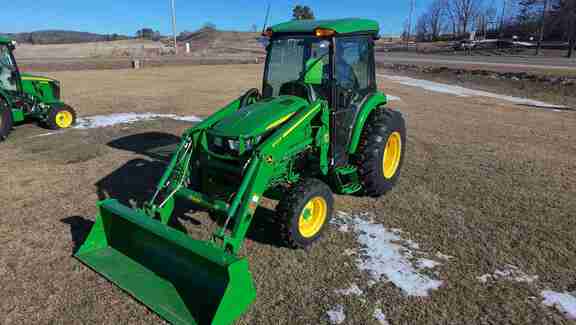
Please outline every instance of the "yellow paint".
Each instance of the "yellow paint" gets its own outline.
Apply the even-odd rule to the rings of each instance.
[[[266,130],[268,130],[278,126],[279,125],[283,123],[291,117],[292,117],[294,113],[291,113],[277,120],[266,127]]]
[[[284,134],[273,143],[273,147],[274,147],[289,134],[301,124],[312,114],[317,112],[320,107],[321,106],[317,106],[307,113],[299,120],[296,123],[283,133]]]
[[[388,179],[392,178],[396,174],[399,164],[401,157],[402,140],[399,132],[393,132],[389,137],[387,141],[383,157],[383,169],[384,177]]]
[[[326,220],[327,216],[327,204],[324,198],[318,196],[311,199],[305,206],[299,217],[299,221],[298,225],[300,234],[304,237],[308,238],[312,237],[318,233],[324,224]]]
[[[58,127],[62,129],[69,128],[72,124],[74,119],[72,113],[68,111],[61,111],[56,114],[55,118],[55,122]]]
[[[25,76],[21,78],[23,79],[21,80],[32,81],[36,81],[45,82],[47,83],[52,81],[51,79],[40,77],[29,77]]]

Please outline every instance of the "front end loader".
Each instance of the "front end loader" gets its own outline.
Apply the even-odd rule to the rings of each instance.
[[[21,73],[12,52],[16,49],[16,42],[0,37],[0,141],[5,139],[15,125],[29,121],[36,121],[48,128],[53,130],[69,128],[75,123],[76,113],[74,109],[64,103],[61,99],[61,85],[58,80]]]
[[[130,208],[112,198],[99,202],[96,221],[85,242],[76,254],[77,258],[119,286],[170,322],[177,324],[229,324],[245,312],[257,296],[246,259],[238,254],[257,210],[263,198],[277,200],[276,221],[280,225],[278,237],[287,247],[304,248],[316,242],[325,230],[333,212],[333,193],[378,197],[391,190],[398,180],[405,150],[406,137],[404,121],[400,113],[386,107],[386,96],[378,91],[375,80],[374,41],[378,34],[378,24],[370,20],[346,19],[326,21],[290,22],[273,26],[265,32],[269,40],[262,90],[252,89],[200,123],[186,131],[151,199],[140,207]],[[206,242],[194,239],[170,226],[178,201],[187,201],[211,212],[217,219],[219,227]]]

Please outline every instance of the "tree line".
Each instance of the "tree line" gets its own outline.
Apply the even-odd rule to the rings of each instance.
[[[523,40],[531,40],[540,44],[542,40],[551,41],[561,41],[569,43],[569,55],[573,56],[576,43],[576,0],[434,0],[418,18],[414,30],[407,24],[403,37],[415,36],[418,41],[456,40],[469,38],[473,32],[476,38],[511,38],[515,36]]]

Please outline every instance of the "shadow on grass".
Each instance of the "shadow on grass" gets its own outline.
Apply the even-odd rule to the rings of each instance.
[[[94,223],[94,222],[87,219],[81,216],[71,216],[60,220],[61,222],[70,226],[71,237],[73,244],[73,255],[77,252],[86,239]]]
[[[170,134],[155,132],[149,132],[124,137],[112,141],[107,144],[114,148],[129,151],[148,156],[151,160],[138,158],[131,160],[96,182],[97,194],[99,200],[114,198],[124,205],[133,208],[141,207],[145,202],[153,197],[157,183],[163,174],[170,156],[180,139]],[[250,240],[273,246],[281,246],[279,234],[280,228],[275,219],[275,211],[262,207],[258,207],[247,235]],[[201,226],[202,222],[188,215],[189,212],[201,211],[190,202],[185,200],[177,200],[175,209],[169,226],[185,233],[187,232],[181,221],[185,221],[192,226]],[[64,224],[69,224],[75,253],[84,241],[89,232],[93,222],[83,216],[72,216],[61,220]],[[222,227],[224,220],[211,214],[210,217]],[[228,226],[232,229],[233,223]]]
[[[108,146],[113,148],[132,152],[144,155],[156,160],[167,162],[169,161],[173,152],[175,151],[176,147],[180,142],[180,138],[172,134],[157,132],[146,132],[144,133],[136,134],[116,139],[108,143]]]

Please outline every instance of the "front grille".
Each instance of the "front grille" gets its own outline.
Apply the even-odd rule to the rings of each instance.
[[[228,140],[231,138],[217,137],[222,141],[222,145],[216,145],[216,143],[215,136],[208,134],[207,133],[208,150],[216,154],[232,156],[236,157],[238,156],[238,152],[231,150],[228,144]]]

